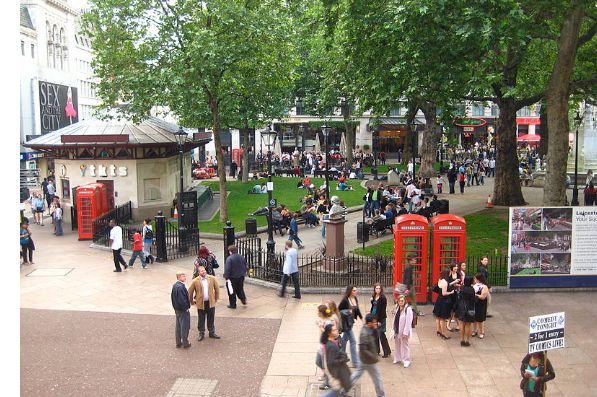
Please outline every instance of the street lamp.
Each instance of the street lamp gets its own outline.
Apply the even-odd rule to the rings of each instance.
[[[373,174],[373,178],[374,180],[378,180],[377,162],[377,148],[379,137],[379,133],[381,130],[381,125],[380,127],[379,125],[374,127],[372,135],[372,141],[373,161],[374,163],[371,172]]]
[[[300,135],[301,139],[301,151],[303,152],[305,149],[305,136],[306,128],[303,123],[299,125],[298,134]]]
[[[413,120],[410,124],[410,128],[412,135],[412,159],[413,167],[412,180],[414,184],[416,181],[415,175],[416,173],[416,147],[417,141],[416,143],[417,137],[417,125],[415,121]]]
[[[443,173],[443,159],[444,139],[444,125],[442,122],[440,125],[440,133],[441,131],[440,140],[440,173]]]
[[[331,128],[324,124],[324,125],[321,126],[322,132],[324,134],[325,152],[325,172],[326,190],[325,192],[328,205],[329,205],[329,176],[328,172],[329,168],[329,159],[328,140],[328,136]]]
[[[186,231],[184,214],[183,209],[183,197],[184,187],[183,164],[183,160],[184,144],[188,136],[181,126],[178,131],[173,133],[176,141],[179,154],[180,180],[179,191],[177,203],[177,208],[179,216],[178,221],[179,247],[179,252],[186,252],[188,248],[186,242]]]
[[[273,219],[272,215],[273,209],[275,202],[272,197],[273,187],[272,177],[271,172],[271,146],[273,146],[276,136],[276,132],[271,130],[269,124],[261,134],[265,141],[266,145],[268,149],[268,180],[267,184],[268,202],[268,239],[266,244],[267,248],[267,254],[272,256],[275,252],[275,242],[273,238]]]
[[[578,111],[577,110],[576,116],[574,119],[574,123],[576,128],[575,135],[575,169],[574,176],[575,174],[574,182],[574,186],[571,204],[573,206],[579,206],[578,195],[578,133],[579,127],[583,120]]]

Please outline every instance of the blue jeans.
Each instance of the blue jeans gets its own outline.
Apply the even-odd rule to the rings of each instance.
[[[302,239],[301,241],[297,234],[289,234],[288,240],[291,240],[295,242],[298,246],[302,246]]]
[[[352,329],[349,330],[345,330],[342,334],[341,341],[342,339],[342,351],[346,352],[347,341],[350,341],[350,351],[352,363],[356,368],[360,365],[360,361],[357,352],[357,342],[354,333]]]
[[[137,257],[139,257],[141,262],[142,267],[145,268],[146,266],[145,260],[145,256],[142,250],[138,250],[140,251],[133,251],[131,259],[130,258],[128,266],[132,268]]]
[[[352,373],[351,378],[351,384],[354,385],[355,383],[361,376],[364,371],[368,372],[372,379],[374,384],[377,397],[384,397],[385,395],[381,374],[378,367],[374,364],[366,364],[360,363],[355,372]]]
[[[55,235],[58,236],[62,236],[63,234],[62,219],[55,219],[55,225],[56,231]]]

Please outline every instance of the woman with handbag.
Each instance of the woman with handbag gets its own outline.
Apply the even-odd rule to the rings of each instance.
[[[476,300],[475,303],[475,320],[474,329],[471,336],[478,336],[478,338],[483,339],[485,331],[484,323],[486,319],[487,309],[487,299],[489,292],[484,275],[481,273],[476,273],[473,280]]]
[[[470,346],[470,341],[472,330],[472,325],[475,321],[475,292],[472,286],[473,277],[465,277],[463,285],[460,290],[458,304],[458,317],[461,322],[461,346]]]
[[[449,290],[451,289],[456,292],[451,296],[451,305],[452,305],[450,318],[447,321],[446,327],[448,331],[453,332],[458,332],[461,330],[457,314],[458,293],[461,285],[461,275],[458,263],[454,260],[451,265],[451,271],[449,277]],[[451,322],[456,322],[456,327],[451,329],[450,324]]]
[[[333,324],[329,323],[325,325],[324,330],[321,335],[320,342],[322,346],[322,358],[324,371],[329,380],[331,389],[322,397],[340,397],[345,395],[351,389],[351,372],[347,365],[349,360],[345,352],[341,350],[338,344],[338,332],[337,327]]]
[[[433,313],[436,318],[436,325],[437,329],[436,334],[446,340],[451,338],[445,334],[446,320],[450,317],[451,309],[451,295],[454,295],[454,290],[449,289],[449,283],[448,283],[450,271],[448,268],[444,268],[441,272],[437,285],[440,291],[434,306]]]
[[[379,283],[375,283],[371,301],[371,308],[370,312],[376,317],[379,323],[377,330],[377,343],[378,355],[380,351],[380,344],[383,351],[383,358],[390,357],[391,351],[386,335],[387,309],[387,299],[384,293],[383,287]]]
[[[395,346],[394,359],[393,363],[396,364],[402,362],[406,369],[411,365],[410,356],[409,339],[412,334],[412,326],[413,316],[414,316],[412,307],[406,303],[406,299],[404,295],[398,297],[395,317],[393,324]]]
[[[359,365],[359,357],[357,353],[357,342],[352,328],[354,323],[357,318],[363,319],[359,306],[357,296],[357,288],[353,286],[347,286],[345,294],[338,307],[340,311],[343,331],[342,336],[342,349],[345,353],[348,342],[350,342],[350,351],[353,366],[358,367]]]

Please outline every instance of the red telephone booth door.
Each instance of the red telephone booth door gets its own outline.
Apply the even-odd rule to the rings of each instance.
[[[393,287],[398,282],[403,283],[404,275],[404,270],[409,261],[415,262],[413,266],[413,286],[416,292],[416,298],[417,302],[426,302],[427,294],[428,254],[428,219],[422,216],[413,214],[398,216],[395,221],[394,230],[394,258]]]
[[[449,267],[454,263],[460,263],[466,261],[466,222],[463,218],[450,214],[442,214],[431,218],[432,232],[432,272],[431,283],[436,284],[439,278],[439,274],[444,267]],[[433,301],[435,301],[437,295],[433,294]]]
[[[94,198],[94,191],[90,190],[82,189],[84,186],[77,188],[77,217],[79,240],[93,239],[93,227],[92,222],[94,217],[93,215],[95,211]]]

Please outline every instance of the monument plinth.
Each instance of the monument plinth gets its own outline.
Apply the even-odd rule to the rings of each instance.
[[[326,245],[325,268],[328,270],[333,270],[338,271],[344,268],[346,261],[344,254],[344,226],[347,221],[343,218],[335,219],[324,220],[326,227]]]

